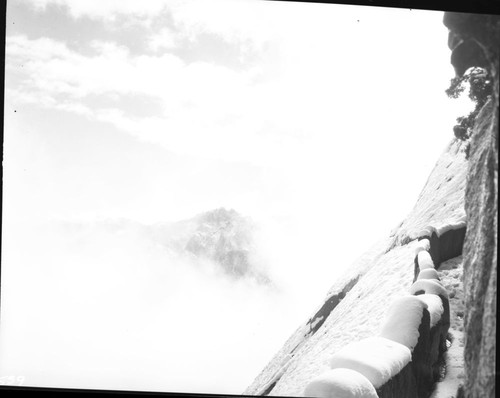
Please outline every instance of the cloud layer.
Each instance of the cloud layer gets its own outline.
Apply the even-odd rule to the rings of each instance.
[[[423,45],[419,31],[420,19],[404,10],[376,12],[358,7],[354,13],[348,14],[345,7],[328,7],[318,4],[308,9],[303,3],[290,8],[274,2],[148,2],[144,5],[134,2],[68,2],[55,0],[35,3],[45,9],[52,4],[64,4],[75,18],[86,17],[99,19],[119,12],[126,16],[141,15],[153,22],[162,12],[171,17],[170,26],[143,31],[149,47],[160,52],[136,54],[125,45],[114,42],[94,41],[90,43],[91,56],[70,48],[64,42],[48,38],[31,39],[21,35],[7,37],[7,71],[21,83],[7,92],[14,102],[34,103],[74,113],[108,123],[143,140],[158,143],[173,151],[191,155],[271,163],[279,151],[291,158],[297,157],[305,143],[316,137],[327,137],[332,134],[358,134],[361,130],[378,129],[390,122],[389,132],[397,129],[398,121],[413,116],[413,110],[418,107],[424,112],[433,112],[433,107],[419,99],[446,84],[442,74],[429,65],[428,59],[434,56],[442,57],[437,48],[427,48],[428,57],[422,58],[418,54]],[[232,43],[235,57],[242,57],[249,46],[259,60],[236,70],[225,64],[184,59],[182,52],[173,52],[179,37],[195,42],[206,33],[213,35],[213,51],[218,52],[225,43]],[[125,112],[117,100],[127,96],[144,98],[134,105],[138,113],[155,101],[160,111],[153,116],[139,118],[131,108]],[[362,109],[363,117],[354,121],[350,116],[354,107]],[[391,117],[372,104],[384,101]],[[107,99],[107,106],[96,106],[95,96]],[[395,34],[399,29],[415,33],[403,35]],[[397,99],[404,97],[410,101],[405,104]],[[302,23],[308,29],[297,29]]]

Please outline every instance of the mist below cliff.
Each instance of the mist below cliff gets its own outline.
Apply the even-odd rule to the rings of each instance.
[[[187,256],[159,243],[131,223],[113,228],[94,224],[37,228],[23,232],[16,246],[9,245],[3,259],[10,265],[3,268],[2,305],[2,357],[0,364],[3,374],[24,375],[25,385],[55,387],[177,391],[193,391],[195,377],[199,392],[236,391],[246,384],[267,359],[266,355],[278,345],[290,327],[290,310],[286,294],[253,278],[236,278],[224,272],[212,261],[194,256]],[[220,378],[230,363],[235,375],[222,383]]]

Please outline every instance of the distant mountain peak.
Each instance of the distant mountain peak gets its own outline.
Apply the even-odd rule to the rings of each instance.
[[[228,210],[222,207],[198,215],[194,219],[195,222],[194,229],[185,244],[184,249],[188,252],[198,257],[211,260],[220,266],[223,271],[233,277],[240,277],[252,275],[256,275],[253,262],[251,258],[254,251],[253,236],[254,226],[250,219],[242,216],[233,209]]]
[[[234,221],[234,220],[244,218],[240,214],[233,209],[228,209],[221,207],[216,209],[202,213],[195,217],[200,221],[210,223],[221,223]]]
[[[219,207],[196,215],[191,218],[172,223],[157,225],[152,232],[156,240],[170,250],[180,255],[206,260],[214,264],[216,269],[228,276],[235,279],[246,278],[254,279],[260,283],[271,283],[263,270],[263,263],[256,246],[255,235],[258,228],[251,218],[240,214],[236,210]]]

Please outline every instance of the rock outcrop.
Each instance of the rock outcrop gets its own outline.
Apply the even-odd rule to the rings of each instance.
[[[493,81],[493,95],[480,111],[476,119],[471,138],[465,202],[465,208],[468,222],[464,248],[464,275],[465,309],[464,325],[465,333],[465,376],[464,397],[491,397],[495,396],[497,269],[498,168],[498,141],[499,83],[498,76],[499,66],[500,20],[499,16],[445,13],[444,24],[450,29],[449,42],[452,53],[451,61],[457,74],[461,75],[470,67],[479,66],[487,69]]]

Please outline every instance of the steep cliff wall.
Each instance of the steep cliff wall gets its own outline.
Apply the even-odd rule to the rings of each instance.
[[[464,248],[465,330],[465,387],[466,397],[495,397],[496,320],[497,286],[497,260],[498,174],[498,101],[496,105],[491,101],[479,114],[472,138],[469,172],[467,182],[465,207],[469,218],[469,226],[466,236]]]
[[[351,266],[347,274],[330,289],[324,301],[296,331],[244,393],[254,395],[302,396],[309,383],[330,368],[329,360],[337,353],[350,344],[378,336],[393,301],[410,294],[415,272],[415,255],[422,243],[419,238],[435,236],[442,237],[449,231],[462,229],[465,224],[464,200],[467,164],[463,143],[454,139],[440,157],[411,213],[391,234],[388,238],[378,244]],[[401,396],[402,391],[406,391],[410,382],[416,388],[421,382],[414,376],[425,374],[408,363],[391,380],[376,388],[379,396]],[[444,344],[437,327],[433,332],[435,336],[422,346]],[[449,312],[455,315],[455,309],[450,307]],[[420,349],[412,354],[419,355]]]
[[[469,168],[468,166],[465,205],[468,222],[464,248],[464,266],[465,315],[464,319],[465,339],[465,380],[464,397],[495,397],[496,318],[497,282],[498,174],[498,144],[499,80],[500,18],[497,16],[445,13],[444,23],[450,29],[449,46],[453,50],[451,60],[457,75],[461,75],[469,68],[475,66],[485,67],[489,72],[493,81],[493,95],[481,110],[476,119],[471,138]]]

